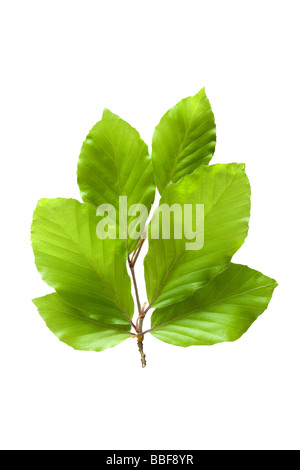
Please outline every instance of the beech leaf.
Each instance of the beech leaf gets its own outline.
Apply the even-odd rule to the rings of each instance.
[[[152,315],[151,334],[162,341],[178,346],[209,345],[226,341],[236,341],[264,311],[267,307],[277,283],[274,279],[268,277],[259,272],[242,265],[231,264],[228,268],[209,282],[206,286],[200,289],[190,298],[176,304],[160,309],[156,309]]]
[[[92,128],[82,146],[78,162],[77,177],[82,199],[96,207],[102,204],[110,204],[116,209],[116,224],[119,225],[120,218],[119,209],[119,196],[126,196],[128,207],[137,204],[143,204],[149,213],[155,197],[155,187],[152,169],[152,163],[147,146],[140,136],[138,132],[125,121],[107,109],[105,109],[101,120]],[[128,237],[128,251],[132,252],[139,240]],[[133,215],[128,218],[128,227],[137,217]]]
[[[57,198],[40,200],[34,213],[31,232],[32,245],[35,256],[36,265],[44,281],[55,290],[60,297],[70,305],[83,312],[87,316],[116,325],[128,326],[134,310],[130,279],[126,269],[126,248],[124,240],[98,239],[96,232],[97,220],[95,210],[91,205],[82,203],[72,199]]]
[[[130,325],[124,326],[111,323],[104,323],[96,319],[85,316],[83,312],[75,307],[67,304],[55,293],[53,293],[33,300],[41,316],[50,330],[62,341],[77,350],[100,351],[115,346],[126,339],[130,337]],[[106,321],[109,322],[109,316]]]
[[[179,204],[184,214],[184,204],[204,204],[204,221],[200,221],[201,226],[204,222],[204,244],[202,248],[197,250],[187,249],[187,243],[191,242],[186,238],[183,227],[181,238],[175,240],[174,233],[170,235],[170,239],[152,239],[152,227],[154,216],[149,228],[149,249],[144,261],[145,269],[145,278],[149,304],[154,307],[162,307],[179,301],[193,294],[193,292],[205,284],[217,274],[225,269],[234,254],[242,245],[248,232],[248,223],[250,215],[250,187],[244,164],[231,163],[233,164],[220,164],[209,166],[202,166],[192,174],[167,187],[160,201],[160,206],[167,204],[170,208],[174,204]],[[164,222],[162,216],[159,222]]]
[[[216,129],[213,112],[203,87],[195,96],[186,98],[179,102],[164,115],[154,131],[152,146],[153,164],[155,180],[161,195],[169,183],[176,182],[184,176],[191,173],[196,169],[203,165],[207,165],[214,154],[216,142]]]

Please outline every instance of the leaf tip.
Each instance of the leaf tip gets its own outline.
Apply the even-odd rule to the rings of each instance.
[[[102,120],[104,120],[108,118],[114,117],[118,117],[118,116],[114,114],[111,110],[105,107],[103,110],[102,116]]]

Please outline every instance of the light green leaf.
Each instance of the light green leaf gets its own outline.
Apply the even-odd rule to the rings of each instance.
[[[98,239],[96,232],[97,219],[95,215],[95,208],[88,204],[84,204],[72,199],[59,199],[42,199],[38,204],[33,217],[31,239],[37,267],[43,279],[47,284],[55,289],[65,302],[79,310],[86,316],[115,325],[128,326],[130,317],[132,318],[134,307],[131,292],[131,286],[126,267],[126,248],[124,240]]]
[[[94,319],[84,316],[81,311],[67,304],[55,293],[32,300],[38,309],[40,315],[46,323],[49,329],[62,341],[77,350],[100,351],[114,346],[120,343],[130,337],[129,326],[126,328],[111,324],[106,324]],[[106,320],[109,321],[109,316]]]
[[[191,295],[217,274],[224,270],[229,263],[233,255],[243,243],[248,231],[248,223],[250,215],[250,185],[244,170],[244,164],[233,163],[226,165],[221,164],[210,166],[203,166],[178,182],[167,187],[160,201],[160,206],[165,203],[169,206],[179,203],[183,212],[184,204],[204,204],[204,246],[198,250],[186,249],[186,243],[191,242],[184,235],[184,228],[182,229],[183,237],[175,240],[173,232],[169,239],[152,239],[153,224],[159,208],[155,212],[149,228],[149,250],[144,262],[145,268],[145,276],[148,299],[151,306],[162,307],[179,301]],[[196,227],[199,233],[203,225],[201,221]]]
[[[152,316],[152,335],[165,342],[178,346],[209,345],[226,341],[236,341],[264,311],[267,307],[277,283],[276,281],[246,266],[231,264],[227,269],[217,276],[208,284],[199,290],[190,298],[165,308],[155,310]]]
[[[207,165],[211,159],[215,150],[216,138],[216,127],[212,110],[203,88],[194,96],[182,100],[167,112],[162,118],[155,130],[152,143],[152,153],[154,177],[160,194],[162,194],[166,186],[171,182],[176,182],[184,176],[191,173],[196,169],[203,165]]]
[[[147,146],[140,137],[138,132],[118,116],[105,109],[102,118],[91,130],[82,146],[78,164],[78,183],[83,200],[97,207],[102,204],[111,204],[116,210],[116,221],[119,225],[119,196],[127,196],[127,203],[129,207],[135,204],[143,204],[147,209],[149,214],[155,195],[155,187],[152,169],[152,163]],[[128,251],[132,252],[138,241],[128,237]],[[133,215],[128,218],[128,225],[135,220],[137,216]]]

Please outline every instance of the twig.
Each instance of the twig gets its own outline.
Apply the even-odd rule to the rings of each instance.
[[[152,305],[152,304],[151,302],[145,310],[144,313],[146,314],[148,312]]]
[[[138,339],[137,343],[138,345],[139,351],[141,356],[141,360],[142,366],[144,369],[146,366],[146,357],[143,350],[143,336],[142,339]]]
[[[137,337],[137,341],[138,347],[141,357],[142,368],[146,367],[146,358],[145,354],[143,350],[143,345],[144,335],[142,330],[143,326],[143,321],[146,313],[145,309],[146,301],[141,308],[141,303],[139,297],[138,288],[135,275],[134,266],[136,262],[141,250],[146,238],[147,234],[147,227],[145,227],[142,236],[133,253],[131,259],[128,254],[128,261],[134,286],[135,293],[138,310],[139,315],[136,324],[134,327],[138,335],[133,334],[132,337]]]
[[[143,331],[143,336],[147,333],[148,333],[153,330],[155,329],[153,328],[151,328],[145,331]],[[135,336],[137,336],[136,334]]]
[[[131,260],[133,260],[137,250],[138,250],[139,246],[140,241],[135,248],[132,254]]]
[[[135,292],[139,315],[136,323],[135,328],[137,335],[132,335],[132,337],[137,337],[137,342],[139,351],[141,356],[141,361],[143,369],[145,366],[146,368],[146,357],[143,350],[143,343],[144,337],[142,329],[143,324],[143,320],[145,316],[145,312],[144,311],[146,305],[146,301],[141,309],[141,306],[135,274],[134,267],[133,263],[128,254],[128,261],[133,281]]]
[[[130,258],[128,254],[128,261],[131,272],[132,277],[135,291],[136,298],[138,309],[139,315],[141,315],[141,307],[138,290],[135,274],[134,267]]]
[[[147,236],[147,226],[146,226],[143,231],[141,239],[136,247],[134,251],[131,259],[132,261],[133,266],[134,266],[140,253],[140,252],[145,241]]]
[[[141,239],[141,240],[138,245],[138,248],[136,252],[132,262],[134,266],[140,253],[140,252],[145,241],[145,239]]]

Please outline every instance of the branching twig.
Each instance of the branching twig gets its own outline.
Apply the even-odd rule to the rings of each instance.
[[[138,290],[135,274],[134,267],[132,263],[132,261],[128,254],[128,261],[131,272],[132,277],[135,291],[137,304],[138,308],[139,315],[141,315],[141,307]]]
[[[132,262],[133,263],[133,267],[134,266],[136,262],[140,252],[142,248],[143,244],[145,240],[146,239],[141,239],[140,244],[139,242],[138,248]]]
[[[138,288],[136,280],[134,266],[138,257],[146,237],[147,232],[147,228],[145,228],[142,237],[140,241],[136,247],[132,255],[131,260],[128,254],[128,262],[130,269],[135,291],[136,299],[139,315],[137,319],[136,325],[134,325],[135,331],[136,329],[137,334],[132,335],[132,337],[137,337],[137,341],[138,347],[141,357],[142,367],[146,367],[146,357],[143,350],[143,344],[144,336],[142,328],[143,328],[143,321],[146,313],[145,311],[146,301],[141,308],[141,303],[139,297]]]
[[[146,314],[149,310],[150,309],[152,304],[150,303],[146,309],[145,309],[144,313]]]
[[[141,239],[137,245],[132,255],[131,261],[133,266],[134,266],[136,262],[141,250],[147,236],[147,226],[146,226],[143,231]]]
[[[153,330],[155,328],[151,328],[145,331],[143,331],[143,336]]]

